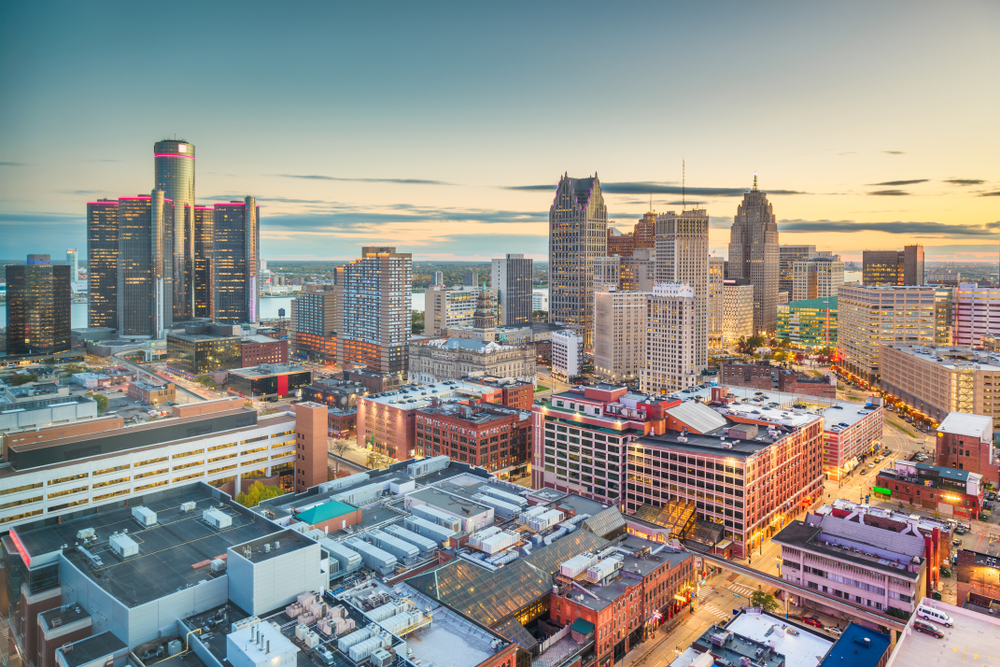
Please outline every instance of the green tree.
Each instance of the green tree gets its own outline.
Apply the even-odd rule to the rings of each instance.
[[[103,414],[108,409],[109,405],[109,399],[105,396],[101,394],[90,392],[89,391],[87,395],[93,398],[97,404],[98,414]]]
[[[751,606],[760,608],[762,611],[771,612],[777,611],[780,607],[780,605],[773,595],[765,592],[761,590],[757,590],[752,593],[750,597],[750,602]]]
[[[20,386],[32,382],[36,382],[38,379],[37,375],[32,373],[26,373],[13,376],[11,380],[11,386]]]
[[[265,500],[283,495],[284,491],[280,487],[265,485],[258,481],[253,483],[246,492],[242,492],[237,495],[236,501],[240,504],[246,507],[255,507],[261,502]]]
[[[197,377],[196,381],[206,387],[213,390],[217,388],[217,384],[208,374],[204,374]]]
[[[86,372],[87,368],[83,365],[77,364],[66,364],[60,368],[62,371],[69,374],[76,374]]]
[[[422,334],[425,330],[425,319],[424,312],[416,311],[411,311],[411,333],[416,334]]]

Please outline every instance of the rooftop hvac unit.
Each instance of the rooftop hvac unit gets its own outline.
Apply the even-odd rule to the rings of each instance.
[[[429,539],[433,540],[440,545],[445,543],[455,536],[456,532],[418,516],[411,516],[404,519],[404,526],[409,530],[411,530]]]
[[[132,517],[142,526],[147,528],[157,524],[157,516],[155,512],[143,506],[132,507]]]
[[[414,532],[397,525],[390,525],[385,528],[386,532],[402,539],[418,547],[424,553],[431,551],[439,547],[434,541]]]
[[[398,561],[395,556],[375,546],[357,539],[347,540],[348,546],[358,552],[366,566],[374,570],[383,576],[392,572]]]
[[[379,648],[371,653],[371,662],[374,667],[391,667],[393,660],[392,654],[384,648]]]
[[[319,485],[319,491],[322,493],[345,489],[369,480],[371,475],[363,472],[334,480],[329,481]]]
[[[515,505],[522,509],[528,506],[527,500],[521,496],[514,493],[491,486],[485,486],[479,487],[479,493],[496,498],[507,503]]]
[[[415,515],[451,530],[457,532],[461,530],[461,520],[457,517],[451,515],[428,505],[416,505],[411,507],[411,512]]]
[[[96,538],[96,532],[94,528],[87,528],[79,531],[76,536],[78,540],[90,540]]]
[[[560,574],[568,577],[573,578],[589,570],[593,565],[597,564],[598,560],[596,556],[589,554],[579,554],[560,565]]]
[[[122,558],[126,558],[137,555],[139,550],[138,544],[126,535],[122,534],[113,534],[109,540],[109,544],[114,552]]]
[[[212,559],[210,566],[212,572],[223,572],[226,568],[226,561],[220,558]]]
[[[500,499],[482,494],[474,494],[471,499],[476,502],[485,505],[494,509],[495,514],[505,519],[509,519],[517,516],[520,510],[518,506]]]
[[[377,529],[374,529],[367,532],[365,536],[369,542],[400,559],[412,558],[418,556],[420,551],[417,547],[397,537]]]
[[[549,509],[541,505],[537,505],[526,510],[519,515],[519,521],[522,523],[527,524],[531,519],[544,513]]]
[[[322,548],[328,551],[333,558],[339,563],[339,570],[346,572],[356,569],[362,565],[362,558],[358,553],[342,544],[329,539],[323,539],[320,543]]]
[[[372,624],[341,637],[337,641],[337,647],[341,652],[345,652],[350,648],[363,641],[367,640],[380,631],[379,625]]]
[[[203,511],[202,517],[205,522],[216,529],[222,529],[232,527],[232,518],[217,508],[211,508]]]
[[[378,622],[399,614],[400,608],[396,603],[392,602],[376,607],[365,614],[374,621]]]
[[[587,571],[587,577],[590,581],[595,582],[602,581],[621,568],[623,564],[621,560],[617,558],[606,558],[590,567]]]
[[[450,464],[450,458],[447,456],[438,456],[436,457],[428,458],[412,463],[407,466],[407,472],[410,477],[419,477],[442,470],[447,469]]]
[[[196,502],[192,501],[188,501],[181,504],[180,508],[183,513],[188,513],[195,510],[196,506]]]
[[[486,553],[492,555],[509,548],[517,543],[521,539],[517,533],[504,531],[486,538],[481,543],[480,549]]]
[[[483,540],[501,532],[500,528],[495,526],[491,526],[475,533],[471,535],[468,541],[468,545],[474,548],[480,549]]]
[[[173,656],[178,654],[182,651],[183,647],[182,643],[179,639],[175,639],[168,642],[168,656]]]

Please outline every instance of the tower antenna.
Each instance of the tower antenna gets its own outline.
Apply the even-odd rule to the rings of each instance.
[[[758,188],[757,183],[757,173],[755,170],[754,174],[753,189],[753,191],[757,191]]]
[[[683,211],[686,211],[686,161],[682,157],[682,201]]]

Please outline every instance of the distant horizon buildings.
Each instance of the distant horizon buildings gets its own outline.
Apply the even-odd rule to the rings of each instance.
[[[752,189],[744,193],[743,201],[738,207],[731,230],[731,237],[729,247],[728,278],[746,278],[754,288],[754,333],[766,332],[772,334],[776,331],[779,282],[779,235],[772,205],[768,202],[766,193],[758,190],[756,174]]]

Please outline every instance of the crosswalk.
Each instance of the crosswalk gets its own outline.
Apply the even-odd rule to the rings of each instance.
[[[707,587],[702,587],[700,591],[696,595],[697,599],[702,602],[712,593],[712,590]]]
[[[756,591],[757,589],[747,586],[739,584],[731,584],[728,589],[733,593],[737,593],[743,596],[749,597],[752,593]]]
[[[720,620],[727,620],[732,617],[732,612],[723,610],[712,604],[702,605],[702,609],[712,616]]]

